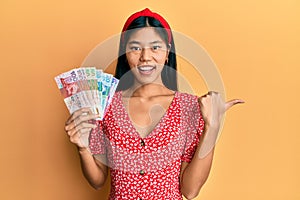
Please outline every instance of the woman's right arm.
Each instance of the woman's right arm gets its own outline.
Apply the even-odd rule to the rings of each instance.
[[[98,157],[97,159],[91,155],[91,153],[86,148],[84,149],[79,149],[80,158],[81,162],[81,166],[83,173],[85,177],[93,188],[97,189],[97,190],[102,188],[102,187],[105,183],[107,177],[108,171],[108,170],[107,166],[98,161]],[[104,157],[101,159],[105,159],[105,155],[100,155]]]
[[[97,156],[97,159],[92,155],[88,148],[83,143],[80,137],[86,134],[89,134],[92,129],[97,127],[91,121],[97,118],[98,116],[93,114],[89,108],[82,108],[72,114],[69,118],[66,123],[65,129],[67,133],[70,138],[70,141],[78,147],[80,158],[82,171],[85,177],[93,188],[100,189],[105,183],[107,177],[108,171],[107,166],[103,164],[106,158],[105,155],[101,155],[99,159]],[[98,160],[104,161],[103,163]]]

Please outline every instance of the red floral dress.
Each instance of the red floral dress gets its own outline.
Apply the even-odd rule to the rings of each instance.
[[[106,154],[107,159],[106,164],[110,167],[111,183],[111,189],[109,199],[113,200],[120,199],[128,199],[161,200],[165,199],[176,200],[182,200],[182,195],[180,189],[180,181],[179,179],[181,162],[190,162],[193,156],[204,128],[204,121],[201,115],[199,105],[196,96],[184,93],[176,92],[174,97],[168,109],[155,128],[145,138],[141,138],[139,134],[133,125],[125,108],[122,102],[122,91],[115,93],[115,94],[103,120],[98,122],[98,127],[92,130],[89,139],[89,147],[93,155]]]

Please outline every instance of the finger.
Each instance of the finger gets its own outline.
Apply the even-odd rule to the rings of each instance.
[[[85,137],[86,134],[90,134],[90,133],[92,129],[93,128],[84,128],[80,130],[80,137]]]
[[[203,96],[198,97],[198,103],[200,103],[202,99],[206,97],[206,95],[201,95]]]
[[[66,125],[70,124],[75,119],[79,116],[85,114],[92,114],[92,112],[90,108],[82,108],[78,110],[73,113],[68,120],[67,119]]]
[[[92,129],[97,127],[97,125],[86,122],[83,122],[77,126],[76,129],[78,130],[86,128],[92,128]]]
[[[66,124],[69,124],[73,122],[71,121],[75,121],[73,120],[77,118],[77,117],[82,115],[93,114],[90,108],[82,108],[78,110],[73,113],[67,121]]]
[[[91,125],[92,123],[92,121],[90,121],[99,117],[99,115],[91,114],[87,115],[81,115],[74,119],[72,122],[65,126],[65,130],[67,131],[71,129],[72,129],[77,126],[83,122],[88,121]]]
[[[93,114],[90,115],[84,115],[78,116],[78,117],[74,119],[74,123],[71,123],[76,126],[84,122],[91,123],[89,124],[94,124],[95,122],[94,118],[95,119],[100,116]]]
[[[219,93],[215,91],[210,91],[206,94],[210,95],[214,95],[212,94],[219,95]]]
[[[91,128],[84,128],[80,130],[70,137],[70,142],[71,142],[78,145],[78,146],[82,146],[82,139],[85,139],[87,133],[88,134],[89,134],[91,130]]]
[[[227,110],[233,106],[237,104],[244,103],[245,103],[245,101],[241,99],[232,99],[234,100],[227,101],[225,105],[225,110]]]
[[[70,139],[73,138],[78,138],[78,139],[82,137],[86,137],[86,135],[89,135],[92,129],[93,128],[83,128],[79,130],[71,136],[70,135]]]
[[[199,97],[198,98],[198,102],[200,103],[202,99],[207,97],[207,94],[206,94],[204,95],[203,95]]]
[[[80,139],[79,133],[75,133],[77,134],[73,134],[70,138],[70,142],[71,142],[75,144],[77,144],[79,141],[79,137]]]
[[[198,101],[201,101],[201,99],[205,98],[211,95],[213,93],[211,91],[207,93],[199,97],[198,96]]]
[[[97,125],[92,123],[86,122],[81,122],[80,124],[74,125],[77,123],[73,122],[75,123],[71,123],[70,125],[66,126],[66,131],[70,137],[71,136],[75,134],[75,133],[81,129],[86,128],[96,128],[97,126]]]
[[[82,131],[82,130],[89,129],[89,130],[93,129],[97,127],[97,125],[85,122],[82,123],[72,129],[68,131],[67,130],[67,134],[71,137],[76,134],[79,133],[83,132]]]

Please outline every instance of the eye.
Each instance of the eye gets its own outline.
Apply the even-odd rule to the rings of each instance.
[[[140,47],[136,46],[131,46],[130,49],[132,51],[140,51],[142,49]]]
[[[153,51],[154,50],[158,50],[162,48],[163,47],[159,45],[156,45],[152,46]]]

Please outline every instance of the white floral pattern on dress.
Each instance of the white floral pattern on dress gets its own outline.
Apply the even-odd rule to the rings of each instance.
[[[93,155],[102,154],[106,154],[107,160],[106,164],[110,167],[111,183],[110,200],[123,199],[149,199],[157,200],[159,199],[182,200],[179,181],[180,167],[182,162],[190,162],[194,154],[204,128],[204,121],[201,115],[200,108],[198,102],[198,97],[190,94],[176,92],[172,102],[165,114],[157,125],[147,137],[141,138],[139,134],[133,125],[122,103],[122,91],[116,92],[103,120],[97,122],[98,127],[92,130],[89,139],[89,147]]]

